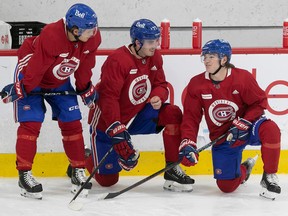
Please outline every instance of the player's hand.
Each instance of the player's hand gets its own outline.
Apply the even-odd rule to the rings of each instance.
[[[2,89],[2,93],[6,93],[6,95],[4,96],[2,95],[1,97],[3,102],[5,103],[14,102],[27,96],[26,92],[25,91],[24,87],[21,81],[18,81],[18,82],[10,84],[6,86]]]
[[[232,123],[232,125],[229,130],[228,132],[227,141],[229,141],[231,146],[234,147],[240,146],[241,145],[245,143],[245,142],[249,137],[249,128],[251,127],[252,123],[245,119],[238,117],[237,119],[235,118]]]
[[[83,103],[91,109],[93,109],[95,106],[95,102],[98,100],[99,96],[95,88],[91,82],[90,83],[88,87],[85,91],[81,92],[80,92],[76,90],[79,95],[81,96]]]
[[[153,96],[150,100],[151,106],[152,104],[153,109],[157,110],[161,108],[162,104],[162,102],[159,96]]]
[[[117,121],[112,124],[106,131],[106,133],[111,139],[113,146],[114,149],[119,156],[118,162],[119,164],[124,170],[128,171],[132,169],[137,165],[139,156],[139,151],[135,150],[132,144],[130,135],[127,130],[125,125]]]
[[[198,163],[199,154],[197,150],[196,143],[189,139],[183,139],[180,145],[179,150],[179,158],[184,166],[193,166]]]

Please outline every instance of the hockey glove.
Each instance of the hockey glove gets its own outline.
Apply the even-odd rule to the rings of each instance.
[[[93,109],[95,106],[95,101],[97,101],[99,97],[99,96],[95,88],[91,82],[90,81],[89,86],[85,91],[81,92],[80,92],[77,90],[76,90],[79,95],[81,96],[83,103],[91,109]]]
[[[196,143],[189,139],[183,139],[180,145],[179,150],[179,158],[184,166],[189,166],[187,167],[193,166],[198,163],[199,154],[197,150]]]
[[[230,141],[230,145],[233,147],[236,147],[244,144],[249,137],[249,128],[251,127],[252,123],[242,118],[238,117],[237,119],[235,118],[232,123],[232,125],[229,130],[228,132],[227,141]]]
[[[14,102],[18,100],[27,96],[26,92],[25,91],[24,87],[21,81],[18,81],[18,82],[11,84],[10,84],[6,86],[2,89],[2,92],[6,93],[6,96],[2,96],[2,101],[5,103]]]
[[[118,162],[119,164],[124,170],[128,171],[132,169],[137,165],[139,156],[139,151],[135,150],[132,144],[130,135],[127,130],[125,125],[117,121],[112,124],[106,131],[106,133],[111,139],[113,146],[114,149],[119,156]]]

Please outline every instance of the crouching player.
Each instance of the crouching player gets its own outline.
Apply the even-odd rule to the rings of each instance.
[[[123,169],[128,171],[132,169],[138,164],[139,153],[133,146],[130,135],[159,133],[164,127],[163,136],[166,164],[176,162],[178,158],[180,139],[180,126],[182,119],[182,112],[177,106],[164,103],[168,97],[168,93],[167,84],[162,66],[163,62],[162,57],[156,48],[159,46],[160,31],[156,24],[147,19],[139,19],[134,22],[130,28],[131,44],[119,48],[112,53],[103,64],[102,69],[101,78],[96,88],[99,93],[99,99],[97,107],[90,111],[90,127],[93,161],[91,156],[87,163],[87,168],[91,173],[93,169],[99,162],[112,145],[114,149],[94,177],[101,186],[111,186],[117,183],[119,178],[119,172]],[[164,189],[182,191],[191,191],[194,180],[185,174],[178,165],[165,173],[164,178],[166,181],[164,184]],[[132,122],[129,127],[125,127],[130,120]]]
[[[184,104],[184,109],[183,120],[181,125],[182,141],[180,147],[180,157],[183,157],[182,163],[187,166],[194,165],[198,160],[198,153],[196,149],[196,139],[203,112],[210,132],[210,139],[213,140],[225,133],[229,134],[227,139],[221,141],[212,147],[212,152],[214,177],[220,190],[226,193],[230,193],[237,189],[240,184],[248,180],[252,168],[255,164],[257,157],[248,159],[241,164],[243,150],[248,145],[261,146],[261,152],[264,165],[264,172],[260,183],[263,189],[260,195],[268,198],[275,199],[275,196],[281,192],[276,173],[278,169],[278,165],[280,153],[280,131],[277,125],[272,120],[268,119],[263,115],[267,105],[267,99],[265,93],[258,85],[256,81],[248,71],[237,68],[230,63],[231,57],[231,47],[229,43],[223,40],[213,40],[206,43],[202,49],[201,55],[206,71],[192,78],[188,85],[186,98]]]

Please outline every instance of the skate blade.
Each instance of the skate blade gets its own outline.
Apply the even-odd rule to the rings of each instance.
[[[193,191],[193,187],[192,184],[180,184],[176,182],[168,180],[166,180],[163,186],[163,189],[166,190],[174,192],[191,192]]]
[[[72,185],[71,189],[71,193],[74,194],[75,194],[80,190],[81,186],[73,185]],[[83,197],[87,197],[89,193],[89,189],[83,189],[79,195],[79,196]]]
[[[42,200],[42,192],[33,193],[29,192],[28,192],[24,189],[21,188],[20,195],[21,193],[21,196],[34,199]]]
[[[273,192],[268,191],[266,188],[262,188],[264,189],[261,191],[259,195],[262,197],[267,198],[265,199],[275,200],[278,194]]]

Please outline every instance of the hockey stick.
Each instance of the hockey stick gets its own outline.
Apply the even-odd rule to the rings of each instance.
[[[138,186],[146,182],[162,173],[167,171],[177,165],[180,164],[181,161],[177,161],[160,170],[149,176],[141,180],[126,188],[117,192],[113,192],[106,194],[105,194],[99,198],[100,200],[103,199],[111,199],[116,197]],[[198,149],[198,151],[199,153],[204,150],[208,148],[216,143],[225,137],[227,135],[226,133],[222,135],[209,143]]]
[[[31,92],[27,95],[29,96],[36,95],[49,96],[64,95],[79,95],[74,91],[60,91],[58,92]],[[0,96],[2,97],[4,97],[8,94],[5,92],[0,92]]]
[[[69,208],[75,211],[79,211],[82,207],[83,205],[84,204],[75,202],[75,201],[78,196],[82,191],[84,188],[96,173],[102,165],[106,159],[108,155],[112,152],[113,148],[113,146],[111,146],[111,147],[106,153],[100,161],[98,165],[95,167],[93,171],[82,186],[81,187],[72,199],[68,205]]]

